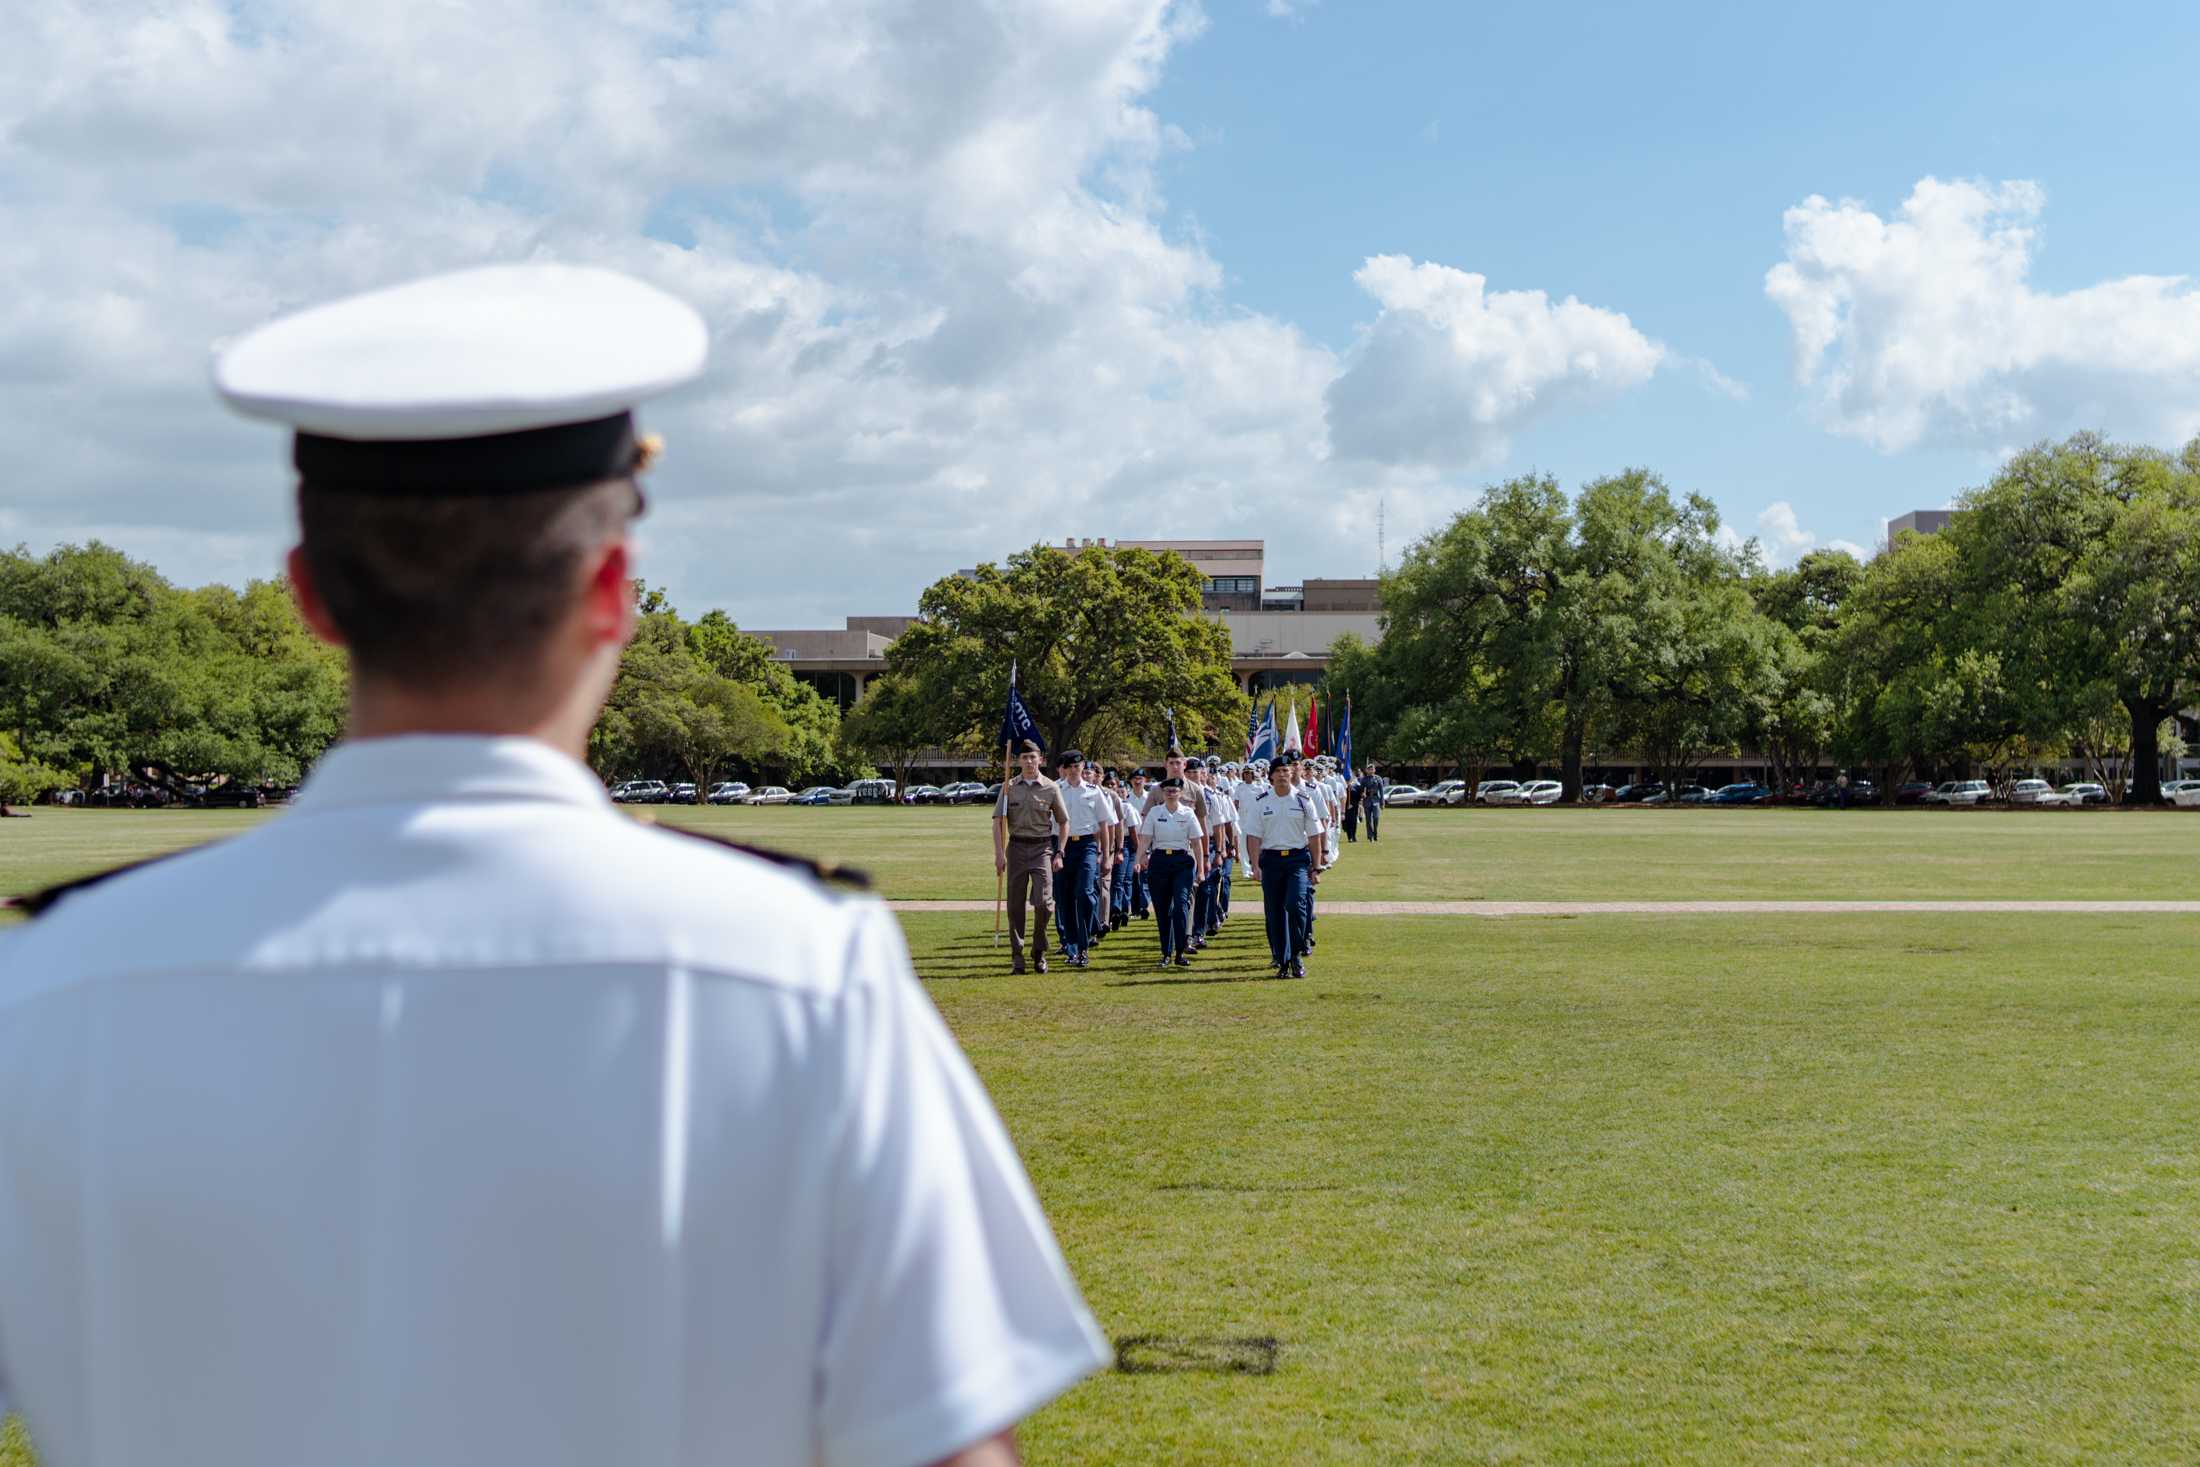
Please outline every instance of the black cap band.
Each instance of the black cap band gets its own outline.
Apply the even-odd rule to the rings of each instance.
[[[293,461],[303,481],[317,488],[373,494],[496,494],[583,485],[633,473],[642,459],[631,412],[589,421],[472,437],[419,440],[354,440],[300,431],[295,437]]]

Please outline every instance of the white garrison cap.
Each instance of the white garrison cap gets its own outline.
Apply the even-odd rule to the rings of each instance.
[[[643,458],[630,415],[636,404],[697,377],[707,355],[707,329],[693,308],[654,287],[611,270],[551,264],[481,266],[319,305],[264,325],[220,350],[212,367],[216,390],[238,412],[286,424],[297,431],[296,463],[309,483],[371,492],[491,492],[573,484],[633,471]]]

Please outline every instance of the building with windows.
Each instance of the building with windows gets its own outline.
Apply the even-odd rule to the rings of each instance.
[[[1906,530],[1921,534],[1935,534],[1946,528],[1958,511],[1950,509],[1915,510],[1889,520],[1887,526],[1887,541],[1891,545],[1899,533]]]

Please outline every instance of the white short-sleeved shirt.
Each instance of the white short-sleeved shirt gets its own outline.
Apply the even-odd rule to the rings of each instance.
[[[1180,800],[1178,809],[1172,813],[1161,800],[1153,802],[1143,817],[1139,834],[1140,844],[1150,851],[1175,851],[1189,853],[1201,838],[1202,833],[1198,817],[1192,806]]]
[[[0,938],[0,1364],[49,1461],[259,1467],[413,1464],[844,1464],[930,1461],[1005,1428],[1109,1359],[995,1111],[914,975],[896,924],[877,901],[837,896],[801,873],[625,818],[585,767],[533,740],[406,736],[332,750],[292,809],[246,835],[89,886]]]
[[[1118,823],[1112,798],[1100,787],[1087,784],[1072,784],[1065,781],[1059,786],[1069,813],[1068,835],[1073,838],[1097,834],[1100,829]]]
[[[1244,832],[1247,838],[1260,840],[1263,851],[1304,848],[1323,828],[1315,799],[1302,788],[1280,797],[1271,790],[1248,811]]]
[[[1251,780],[1238,782],[1232,792],[1234,801],[1240,813],[1241,818],[1269,787],[1263,782]]]

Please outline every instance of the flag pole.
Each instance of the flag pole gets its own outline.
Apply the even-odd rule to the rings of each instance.
[[[1001,933],[1005,888],[1005,870],[997,869],[997,880],[992,945],[997,948]],[[1009,773],[1013,766],[1013,741],[1004,741],[1004,791],[1007,780],[1013,776]]]

